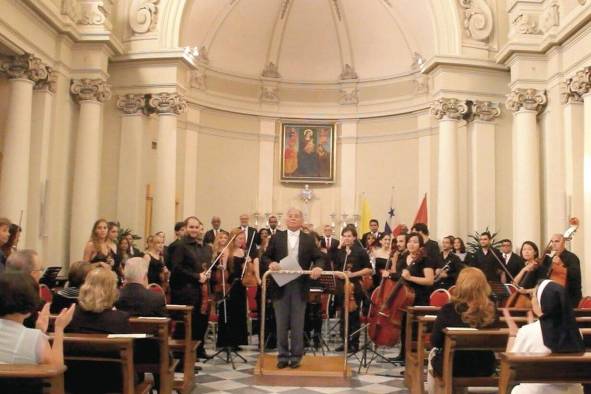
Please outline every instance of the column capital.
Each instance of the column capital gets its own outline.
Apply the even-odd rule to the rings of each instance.
[[[38,58],[31,54],[25,53],[27,54],[11,56],[3,59],[0,64],[0,71],[1,71],[7,74],[8,78],[13,79],[28,79],[34,82],[36,82],[47,78],[48,74],[47,66]]]
[[[55,93],[57,89],[57,74],[53,68],[47,66],[47,77],[43,79],[38,80],[34,86],[34,90],[39,91],[47,91],[53,93]]]
[[[573,96],[577,98],[575,102],[582,102],[584,95],[591,93],[591,67],[585,67],[584,69],[577,71],[573,77],[567,80],[568,86],[568,90]]]
[[[187,111],[187,106],[186,99],[182,95],[175,93],[155,93],[157,94],[152,94],[148,101],[148,106],[150,110],[158,114],[172,114],[179,115]]]
[[[83,78],[81,79],[74,79],[71,81],[70,92],[78,102],[85,101],[93,101],[104,102],[110,100],[111,96],[111,92],[110,85],[105,81],[101,79],[93,79]]]
[[[538,114],[542,112],[547,102],[547,98],[546,91],[530,88],[517,88],[508,93],[505,105],[510,111],[515,112],[522,110],[536,111]]]
[[[430,106],[431,113],[436,119],[440,120],[444,119],[460,120],[468,113],[469,109],[468,105],[466,101],[454,98],[440,98],[431,103],[431,108]]]
[[[475,100],[472,107],[473,114],[475,119],[482,121],[492,121],[499,117],[501,113],[499,103],[495,103],[490,101],[485,101]]]
[[[118,97],[117,104],[117,108],[125,114],[130,115],[142,114],[145,110],[146,100],[145,95],[141,94],[126,94]]]

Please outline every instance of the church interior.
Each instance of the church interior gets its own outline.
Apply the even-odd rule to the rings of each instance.
[[[101,222],[118,231],[113,241],[105,234],[106,251],[148,261],[147,276],[155,263],[168,275],[158,287],[165,293],[166,317],[131,317],[132,335],[156,337],[160,358],[149,365],[133,361],[134,340],[114,331],[120,343],[95,336],[87,340],[96,348],[112,346],[121,354],[123,393],[335,393],[516,392],[591,392],[591,353],[567,351],[547,339],[548,293],[570,298],[569,318],[585,344],[591,342],[591,310],[584,305],[591,292],[591,178],[591,0],[0,0],[0,247],[3,227],[17,228],[18,237],[0,260],[33,253],[43,275],[41,297],[48,303],[73,280],[69,269],[78,261],[99,262]],[[272,263],[282,263],[275,229],[286,235],[287,257],[292,256],[291,233],[297,227],[299,258],[306,255],[302,233],[319,235],[313,249],[322,251],[334,285],[318,290],[320,337],[309,337],[306,317],[304,361],[281,369],[281,350],[263,343],[279,326],[267,325],[263,311],[282,322],[280,304],[265,299],[266,280],[278,282]],[[426,280],[431,291],[454,263],[459,265],[457,276],[482,275],[501,328],[491,330],[489,316],[469,317],[457,308],[464,331],[441,327],[441,348],[434,345],[444,306],[436,303],[430,290],[424,304],[419,303]],[[220,299],[194,294],[207,309],[177,289],[182,255],[174,244],[198,221],[199,244],[211,245],[205,265],[192,273],[195,287],[217,273],[216,267],[245,259],[243,265],[228,271],[241,284],[251,263],[257,283],[226,287],[222,269]],[[392,301],[380,291],[389,280],[417,291],[396,327],[403,330],[395,344],[380,347],[375,340],[370,309],[387,316],[373,298]],[[50,382],[43,392],[68,393],[69,351],[80,344],[66,329],[61,370],[4,368],[0,343],[0,380],[39,378]],[[463,367],[454,360],[454,348],[495,356],[495,373],[484,377],[458,377]],[[552,356],[542,361],[513,343],[534,323]],[[245,343],[218,344],[233,326],[236,312],[247,331]],[[122,259],[111,264],[119,288],[138,273]],[[51,328],[70,318],[66,309],[49,314],[48,336],[57,342]],[[504,292],[529,296],[527,308],[507,307]],[[552,272],[555,263],[565,268],[567,283],[556,290]],[[443,376],[430,375],[432,358],[442,356]],[[319,261],[311,259],[298,283],[307,283]],[[94,380],[110,380],[113,375],[97,372],[86,379],[88,394]],[[361,301],[356,317],[343,318],[348,304]],[[447,286],[445,303],[466,300]],[[143,392],[136,376],[150,370]],[[548,267],[548,275],[532,278],[538,266]],[[513,254],[521,262],[514,272],[507,263]],[[366,289],[357,270],[374,281]],[[0,304],[0,324],[10,309]],[[405,234],[403,249],[397,249],[398,235]],[[428,244],[439,244],[432,260]],[[415,233],[421,248],[414,256]],[[450,251],[462,260],[446,260]],[[454,248],[458,237],[466,247]],[[243,239],[235,252],[234,240]]]

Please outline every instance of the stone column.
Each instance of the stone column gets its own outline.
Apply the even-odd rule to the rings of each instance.
[[[0,182],[0,216],[6,217],[14,222],[18,222],[22,212],[22,223],[26,231],[28,209],[30,154],[32,103],[33,87],[35,83],[48,78],[47,68],[39,59],[30,54],[18,56],[13,56],[4,61],[0,66],[0,71],[6,74],[9,79],[10,89],[6,121]],[[21,234],[21,239],[26,240],[25,234]]]
[[[152,232],[164,231],[169,240],[174,233],[176,189],[176,158],[177,136],[177,117],[186,111],[187,107],[185,98],[176,93],[160,93],[152,95],[149,101],[149,108],[158,114],[158,141],[156,167],[156,179],[154,192]]]
[[[81,258],[93,224],[98,219],[99,197],[99,191],[101,183],[102,122],[102,109],[103,103],[111,98],[110,86],[103,79],[74,79],[71,84],[70,91],[74,98],[79,102],[80,106],[74,157],[74,170],[72,194],[72,203],[70,233],[70,260],[74,261]]]
[[[577,93],[572,91],[573,83],[573,78],[566,80],[561,86],[561,101],[563,105],[564,154],[565,180],[566,198],[567,202],[566,211],[567,216],[571,216],[582,218],[584,209],[583,202],[583,173],[584,151],[584,136],[583,132],[584,124],[584,113],[583,98]],[[585,229],[582,225],[578,230],[570,245],[570,250],[582,257],[584,250]]]
[[[583,99],[583,146],[582,153],[583,159],[579,166],[582,164],[582,171],[583,181],[582,194],[583,216],[581,222],[584,229],[586,223],[591,223],[591,67],[586,67],[575,74],[570,84],[570,90]],[[585,293],[591,289],[591,243],[591,230],[587,229],[583,234],[584,251],[581,260],[581,268],[583,291]]]
[[[143,94],[128,94],[118,97],[117,108],[122,112],[119,163],[117,210],[117,219],[125,226],[131,228],[136,232],[141,232],[144,210],[144,202],[143,169],[145,165],[143,161],[144,137],[144,120],[145,98]]]
[[[26,227],[26,247],[37,250],[42,256],[44,254],[42,238],[47,237],[47,184],[49,169],[50,143],[53,118],[54,95],[56,91],[57,79],[56,73],[48,67],[48,78],[37,82],[34,88],[32,115],[29,182],[29,192],[28,211]]]
[[[431,104],[431,113],[439,120],[438,159],[437,214],[436,229],[437,239],[450,235],[458,234],[459,228],[459,206],[458,202],[459,194],[458,149],[458,123],[468,111],[468,107],[465,101],[452,98],[440,98]]]
[[[183,205],[183,219],[189,216],[196,215],[197,204],[196,200],[197,196],[197,185],[198,173],[197,169],[198,163],[198,131],[200,120],[201,110],[197,109],[191,109],[187,115],[187,124],[185,128],[184,165],[184,182]]]
[[[541,203],[540,170],[541,166],[540,159],[540,141],[537,123],[537,116],[544,108],[547,102],[545,91],[518,88],[513,90],[508,96],[505,104],[507,108],[513,112],[513,122],[512,143],[513,151],[512,155],[513,165],[513,243],[520,246],[525,240],[530,240],[539,244],[541,231]]]
[[[486,228],[496,229],[496,208],[495,203],[496,199],[495,172],[495,121],[501,114],[499,104],[488,101],[474,101],[473,110],[474,119],[472,124],[470,144],[471,166],[470,176],[471,184],[471,215],[470,230],[482,231]]]

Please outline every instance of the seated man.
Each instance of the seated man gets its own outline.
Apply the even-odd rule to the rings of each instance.
[[[119,298],[115,305],[118,310],[126,311],[132,316],[140,316],[163,317],[167,316],[166,310],[165,299],[161,294],[154,293],[146,288],[148,284],[148,265],[144,259],[140,257],[134,257],[127,260],[124,271],[125,285],[120,291]]]

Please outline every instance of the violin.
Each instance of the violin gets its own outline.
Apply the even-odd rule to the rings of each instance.
[[[396,281],[390,278],[382,277],[380,284],[374,291],[371,298],[372,304],[369,312],[368,321],[368,333],[370,338],[376,345],[392,347],[400,340],[403,314],[408,306],[413,305],[415,297],[415,292],[408,284],[406,280],[401,277]],[[407,267],[407,269],[411,268],[422,256],[422,249]],[[393,260],[398,258],[399,252],[396,251],[393,258],[388,263],[387,270],[391,267]]]

